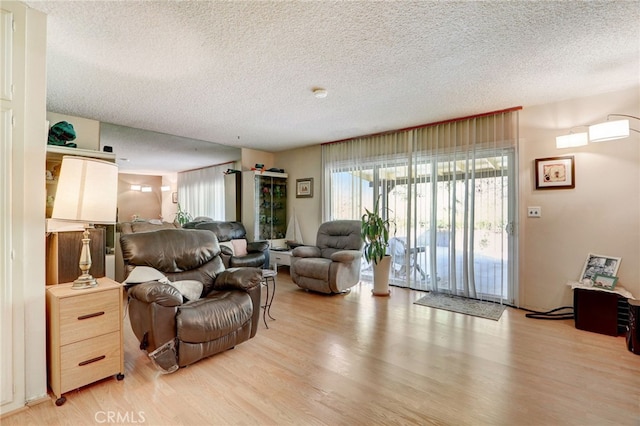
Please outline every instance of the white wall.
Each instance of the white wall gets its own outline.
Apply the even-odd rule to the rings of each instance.
[[[550,104],[524,108],[520,114],[520,277],[521,303],[529,308],[544,309],[572,305],[572,292],[564,283],[578,279],[588,253],[623,257],[619,271],[619,284],[631,291],[636,297],[640,296],[640,134],[632,132],[630,138],[600,143],[591,143],[587,146],[569,149],[555,149],[555,137],[566,133],[570,127],[605,121],[608,114],[619,113],[640,116],[640,90],[636,87],[629,90]],[[533,163],[535,158],[575,155],[576,189],[554,190],[535,190]],[[526,206],[542,206],[541,219],[526,218]],[[631,119],[631,125],[640,131],[640,120]],[[577,128],[576,131],[586,131],[586,128]]]

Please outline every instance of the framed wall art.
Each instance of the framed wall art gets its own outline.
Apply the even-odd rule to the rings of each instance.
[[[178,203],[178,193],[176,192],[172,192],[172,203]]]
[[[296,198],[313,198],[313,178],[305,178],[303,179],[296,179]]]
[[[609,256],[589,253],[585,262],[579,281],[581,282],[586,279],[593,281],[596,276],[601,276],[616,277],[620,265],[621,259],[620,257]]]
[[[575,188],[575,173],[574,156],[566,156],[562,157],[553,157],[538,159],[535,160],[535,173],[536,189],[568,189]]]

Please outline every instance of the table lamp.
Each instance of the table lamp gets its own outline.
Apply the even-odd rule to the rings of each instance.
[[[117,207],[118,166],[114,163],[89,158],[70,156],[64,156],[62,162],[52,215],[53,219],[83,223],[84,229],[80,256],[79,267],[82,273],[73,283],[72,289],[85,289],[97,286],[97,280],[89,273],[92,263],[90,249],[89,229],[95,224],[115,224]]]

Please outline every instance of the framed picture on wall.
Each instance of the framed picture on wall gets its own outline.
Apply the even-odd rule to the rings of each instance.
[[[574,156],[566,156],[562,157],[553,157],[538,159],[535,160],[535,173],[536,189],[568,189],[575,188],[575,175]]]
[[[296,198],[309,198],[313,197],[313,178],[306,178],[302,179],[296,179]]]
[[[172,195],[172,202],[174,203],[178,203],[178,194],[177,192],[173,192]]]

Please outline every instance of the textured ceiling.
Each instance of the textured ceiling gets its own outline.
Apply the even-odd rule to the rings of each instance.
[[[363,1],[341,2],[201,1],[163,2],[27,1],[28,5],[48,14],[48,110],[84,117],[108,123],[236,147],[276,151],[521,105],[524,107],[638,86],[640,71],[640,1],[591,2],[573,1],[449,2],[379,2]],[[162,142],[154,149],[144,149],[149,157],[159,155],[163,171],[177,170],[171,164],[177,153],[164,154]],[[183,156],[196,167],[218,163],[214,154],[193,153],[191,147]],[[328,97],[317,100],[311,92],[316,86],[328,89]],[[136,169],[133,165],[121,164],[121,169]]]

